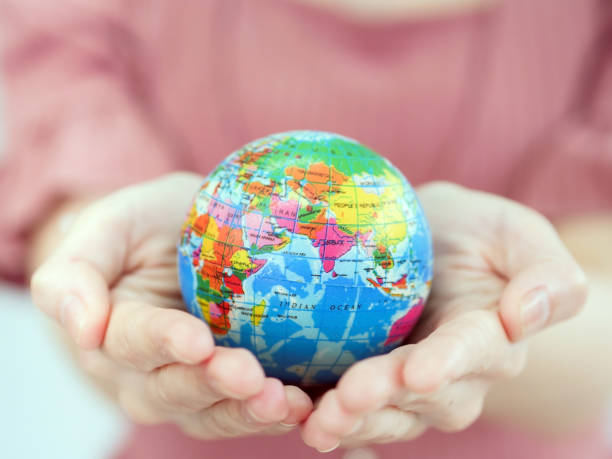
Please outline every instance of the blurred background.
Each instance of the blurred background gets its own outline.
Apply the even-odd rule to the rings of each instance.
[[[31,459],[35,458],[60,459],[95,459],[108,457],[115,450],[126,430],[126,422],[115,408],[86,381],[53,336],[53,325],[32,306],[28,293],[24,290],[0,283],[0,334],[3,344],[0,348],[0,361],[3,369],[0,384],[2,411],[0,418],[0,430],[2,434],[2,451],[0,457],[7,459]]]
[[[53,325],[32,306],[27,290],[0,282],[0,361],[2,368],[0,387],[2,410],[0,417],[0,429],[2,441],[1,457],[5,459],[29,459],[33,458],[64,459],[95,459],[108,457],[117,447],[127,429],[126,422],[120,413],[86,380],[53,336]],[[2,120],[2,98],[0,94],[0,162],[3,155],[6,135]]]

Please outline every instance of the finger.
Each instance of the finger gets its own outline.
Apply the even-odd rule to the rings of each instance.
[[[336,448],[339,444],[342,437],[351,433],[361,426],[365,415],[347,411],[338,398],[338,391],[333,389],[325,393],[319,402],[314,412],[309,416],[302,429],[302,437],[305,443],[317,449],[322,452],[329,452]]]
[[[418,413],[419,417],[429,425],[445,432],[457,432],[465,429],[478,419],[483,410],[484,399],[490,384],[484,380],[477,378],[471,378],[466,380],[455,381],[437,393],[407,403],[401,408]]]
[[[134,372],[128,376],[121,378],[121,385],[117,390],[116,394],[118,405],[131,421],[139,424],[154,425],[169,421],[167,415],[155,405],[151,403],[142,390],[143,378],[143,373]]]
[[[499,313],[509,338],[513,341],[519,340],[549,325],[573,316],[579,311],[586,301],[587,289],[585,274],[564,246],[552,225],[546,219],[535,213],[521,208],[524,216],[517,225],[516,219],[505,221],[501,231],[502,244],[505,249],[505,267],[510,281],[503,293],[500,303]]]
[[[423,434],[426,430],[428,426],[418,415],[392,407],[387,407],[369,414],[365,418],[363,424],[354,431],[340,440],[343,447],[357,447],[375,443],[381,444],[402,441],[408,441],[413,440]]]
[[[261,367],[252,354],[243,349],[233,349],[218,347],[210,359],[198,365],[173,364],[164,366],[150,373],[147,379],[147,392],[153,403],[168,411],[194,413],[209,407],[222,400],[230,398],[238,400],[245,400],[258,394],[263,390],[265,382],[265,376]]]
[[[319,402],[316,409],[308,419],[304,426],[303,431],[305,438],[313,438],[318,435],[319,431],[327,433],[336,438],[347,434],[356,428],[362,420],[363,415],[359,413],[348,411],[343,405],[338,396],[338,390],[332,389],[325,393],[325,394]],[[317,443],[314,439],[312,443]]]
[[[33,301],[39,308],[62,324],[81,348],[90,349],[99,347],[102,343],[110,309],[109,286],[115,282],[126,267],[131,245],[138,246],[143,240],[152,239],[152,235],[163,235],[164,242],[175,237],[189,205],[189,200],[201,179],[197,175],[183,173],[168,175],[161,179],[117,192],[91,205],[79,214],[62,242],[51,257],[33,275],[31,285]],[[184,207],[175,203],[177,194],[187,196]],[[154,206],[143,206],[142,202],[155,202]]]
[[[108,318],[110,304],[108,287],[117,277],[125,259],[126,247],[126,226],[118,217],[117,208],[103,204],[96,204],[83,212],[73,225],[60,246],[49,260],[44,263],[34,274],[31,281],[32,298],[35,304],[46,313],[64,326],[78,345],[85,349],[93,349],[101,344]]]
[[[42,265],[34,274],[31,281],[32,299],[35,305],[52,318],[58,321],[66,330],[78,346],[83,349],[95,349],[100,345],[103,339],[108,319],[110,298],[107,283],[94,266],[80,261],[50,260]]]
[[[129,419],[140,424],[159,424],[166,420],[164,413],[151,403],[143,390],[146,374],[138,371],[122,367],[112,360],[99,349],[78,352],[79,362],[84,370],[93,377],[100,387],[111,399],[116,400],[119,406]]]
[[[356,363],[343,375],[337,385],[336,397],[343,410],[351,414],[362,414],[379,409],[386,405],[395,392],[403,388],[400,360],[389,354],[365,359]]]
[[[331,424],[332,428],[328,429],[321,424],[322,416],[318,415],[319,405],[307,420],[301,430],[301,436],[305,444],[314,448],[321,452],[330,452],[339,447],[342,435],[336,432],[345,429],[340,429],[337,421]]]
[[[309,419],[302,430],[302,438],[306,444],[322,452],[330,452],[339,446],[348,447],[356,447],[374,443],[385,443],[397,441],[406,441],[416,438],[426,430],[426,424],[420,420],[418,416],[413,413],[403,411],[393,407],[386,407],[362,416],[361,422],[348,433],[341,435],[337,435],[318,428],[315,424],[311,424]]]
[[[133,302],[118,302],[113,309],[104,341],[103,350],[118,363],[144,371],[148,371],[166,364],[177,362],[192,364],[199,363],[212,355],[214,348],[213,338],[207,325],[199,319],[183,311],[155,307],[145,304]]]
[[[285,386],[285,393],[289,407],[289,413],[280,423],[282,427],[289,428],[293,428],[306,420],[313,410],[313,403],[310,397],[306,393],[296,386]]]
[[[281,382],[272,378],[267,378],[261,391],[246,401],[231,399],[222,400],[209,408],[194,414],[185,416],[178,422],[186,433],[200,439],[229,438],[262,432],[274,427],[282,428],[279,423],[289,415],[289,409],[285,391]]]
[[[520,371],[524,361],[522,357],[523,345],[510,343],[496,313],[488,310],[473,310],[460,315],[442,324],[425,339],[414,345],[397,348],[391,354],[402,363],[402,376],[405,387],[411,391],[419,393],[431,393],[448,383],[471,374],[494,376],[515,376],[507,373]]]
[[[416,344],[403,346],[386,355],[363,360],[350,368],[340,380],[337,387],[337,398],[342,408],[348,413],[357,414],[371,412],[388,404],[394,397],[407,391],[419,394],[425,394],[435,392],[448,383],[474,373],[490,377],[515,376],[521,370],[525,360],[524,345],[510,343],[495,312],[486,310],[476,310],[464,313],[442,324],[425,339]],[[332,410],[322,416],[328,424],[341,415],[334,416]],[[341,427],[347,426],[345,421]]]

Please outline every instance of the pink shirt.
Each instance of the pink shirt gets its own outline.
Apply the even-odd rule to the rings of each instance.
[[[0,0],[1,59],[9,125],[8,154],[0,164],[0,274],[16,279],[22,274],[27,235],[57,201],[66,197],[104,191],[180,168],[206,173],[227,154],[249,140],[278,131],[294,129],[323,129],[354,137],[390,158],[414,184],[443,178],[518,199],[553,217],[612,208],[612,3],[601,0],[505,0],[485,10],[444,18],[366,25],[286,0],[204,0],[179,3],[159,0]],[[473,445],[491,440],[467,433],[444,437],[443,443],[453,446],[455,456],[478,457]],[[286,451],[292,440],[266,439],[268,451]],[[231,445],[248,445],[251,440],[240,440]]]

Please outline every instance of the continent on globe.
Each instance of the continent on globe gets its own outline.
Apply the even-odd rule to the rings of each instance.
[[[219,345],[248,348],[259,359],[267,374],[288,383],[311,385],[333,383],[355,361],[387,352],[401,344],[417,322],[429,293],[432,275],[432,244],[427,222],[413,189],[401,173],[383,157],[355,141],[336,134],[311,131],[295,131],[268,136],[250,143],[232,154],[208,176],[198,193],[183,228],[178,248],[179,276],[184,300],[190,312],[208,323]]]

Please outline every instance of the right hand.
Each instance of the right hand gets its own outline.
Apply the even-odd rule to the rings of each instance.
[[[97,380],[108,386],[123,409],[135,422],[148,423],[174,422],[188,435],[206,439],[239,436],[259,433],[284,433],[304,420],[312,410],[312,402],[306,394],[295,386],[283,386],[279,380],[265,377],[263,370],[253,355],[246,350],[215,347],[208,325],[185,311],[177,278],[176,243],[190,204],[202,180],[198,175],[182,173],[169,175],[160,179],[121,190],[91,205],[80,214],[59,246],[33,275],[31,286],[33,302],[48,315],[58,320],[77,344],[83,365]]]

